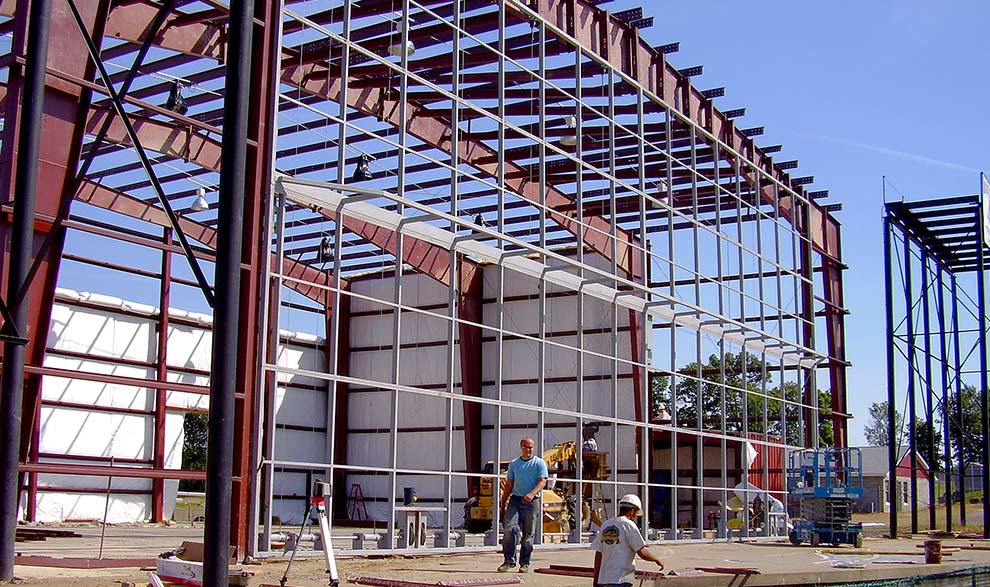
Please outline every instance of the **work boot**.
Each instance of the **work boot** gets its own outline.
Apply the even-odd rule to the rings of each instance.
[[[509,572],[513,570],[516,564],[512,562],[505,562],[497,568],[497,572],[504,573]]]
[[[519,568],[518,572],[521,573],[528,573],[529,571],[529,565],[521,565]]]

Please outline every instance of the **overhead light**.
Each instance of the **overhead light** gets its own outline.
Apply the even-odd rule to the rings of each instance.
[[[188,105],[182,94],[182,86],[176,79],[172,84],[165,106],[168,109],[180,115],[184,115],[188,110]]]
[[[666,181],[660,178],[655,184],[658,190],[656,196],[657,200],[662,204],[669,205],[670,201],[670,192],[669,187]]]
[[[575,146],[577,143],[576,129],[577,125],[577,118],[573,115],[569,115],[564,118],[566,127],[570,132],[561,137],[560,144],[566,146]]]
[[[401,41],[403,30],[403,26],[401,22],[396,27],[395,34],[398,38],[397,41],[389,46],[389,53],[393,56],[401,56],[404,54],[407,56],[411,56],[415,53],[416,48],[413,42],[409,40],[403,45]]]
[[[319,247],[318,258],[321,263],[325,263],[331,260],[333,256],[330,240],[325,234],[321,239]]]
[[[371,158],[366,154],[362,154],[353,174],[352,179],[355,182],[371,180],[373,177],[370,167]]]
[[[208,202],[205,197],[206,189],[200,186],[197,190],[197,196],[191,205],[191,210],[198,212],[209,210],[210,206]]]

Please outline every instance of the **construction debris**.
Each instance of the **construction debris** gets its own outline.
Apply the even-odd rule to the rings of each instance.
[[[594,577],[594,571],[593,567],[588,567],[564,565],[556,565],[552,564],[547,567],[534,569],[536,573],[566,576],[583,577]],[[661,572],[655,571],[647,571],[637,570],[635,573],[635,578],[641,580],[651,580],[664,579],[665,575]]]
[[[379,587],[484,587],[492,585],[520,584],[524,582],[522,578],[516,576],[501,578],[485,578],[454,580],[447,580],[435,582],[426,582],[377,577],[356,576],[348,578],[348,582]]]
[[[760,575],[762,574],[759,569],[742,567],[695,567],[696,570],[708,573],[728,574],[739,575]]]
[[[118,568],[154,566],[157,559],[106,559],[75,557],[63,557],[36,555],[28,555],[16,554],[15,559],[15,565],[41,567],[83,569]]]
[[[76,532],[69,530],[61,530],[44,528],[28,527],[17,527],[15,533],[15,542],[39,541],[43,541],[49,538],[72,538],[81,537],[82,535]]]

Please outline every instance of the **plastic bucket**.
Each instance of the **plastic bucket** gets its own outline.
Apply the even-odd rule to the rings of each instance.
[[[924,542],[925,564],[940,564],[942,560],[941,540],[926,540]]]

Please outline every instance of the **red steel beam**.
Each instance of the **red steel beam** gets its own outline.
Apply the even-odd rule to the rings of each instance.
[[[786,185],[790,185],[788,175],[774,168],[770,157],[757,147],[751,138],[747,137],[690,83],[690,79],[680,73],[638,35],[637,29],[629,26],[587,0],[536,0],[529,4],[543,19],[574,36],[582,46],[597,53],[617,69],[636,79],[643,87],[661,98],[695,123],[706,130],[754,163],[756,167],[766,172]],[[812,231],[815,247],[820,253],[838,260],[838,222],[817,204],[812,204]],[[763,194],[768,201],[779,205],[784,216],[794,222],[790,202],[778,202],[773,186],[762,186]],[[752,185],[757,185],[755,171],[749,170],[746,175]],[[507,10],[522,13],[515,5],[506,3]],[[797,193],[803,192],[799,186],[792,186]]]
[[[76,200],[165,227],[170,226],[167,216],[161,208],[129,195],[105,186],[87,181],[83,181],[76,193]],[[323,305],[332,305],[333,297],[325,287],[330,285],[332,276],[305,263],[285,257],[281,260],[282,273],[302,281],[297,282],[292,280],[284,282],[286,286]],[[216,229],[184,217],[179,217],[179,226],[187,236],[211,248],[216,248]]]
[[[160,46],[191,55],[222,58],[221,32],[212,23],[182,22],[180,15],[162,28],[171,33],[154,41]],[[608,259],[612,259],[611,224],[600,217],[585,218],[588,227],[579,226],[574,215],[556,212],[556,208],[573,204],[572,198],[549,186],[545,201],[551,218]],[[298,58],[286,59],[281,81],[295,85],[304,91],[332,100],[340,100],[340,80],[338,76],[328,76],[329,67],[322,63],[298,65]],[[141,43],[148,23],[154,18],[155,7],[141,4],[129,4],[114,9],[107,27],[107,35]],[[447,152],[451,151],[449,123],[435,119],[429,111],[415,104],[405,104],[408,111],[407,132],[412,135]],[[397,100],[383,88],[349,89],[346,99],[348,104],[363,113],[369,114],[398,126],[399,109]],[[458,148],[464,160],[481,171],[494,177],[498,172],[496,163],[479,163],[496,154],[486,144],[468,139],[460,141]],[[629,232],[619,229],[617,233],[616,262],[633,276],[641,276],[640,257],[631,246],[637,241]],[[539,185],[523,178],[506,181],[509,188],[535,204],[541,201]],[[507,175],[521,170],[511,161],[506,163]],[[283,54],[292,57],[292,52],[284,49]]]
[[[96,465],[87,465],[64,463],[22,463],[20,468],[25,471],[42,474],[49,474],[95,476],[125,478],[183,480],[205,480],[206,475],[205,471],[175,469],[163,469],[128,467],[116,467]]]

